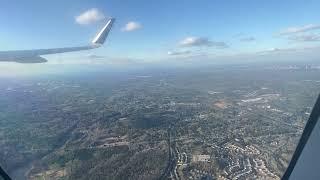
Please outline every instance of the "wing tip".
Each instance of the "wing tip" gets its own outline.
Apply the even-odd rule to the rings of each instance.
[[[111,17],[107,22],[105,26],[103,27],[92,41],[92,44],[96,46],[99,46],[103,45],[110,31],[115,20],[116,19]]]

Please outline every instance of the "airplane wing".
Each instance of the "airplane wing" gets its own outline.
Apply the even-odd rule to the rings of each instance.
[[[7,51],[0,51],[0,62],[3,61],[15,62],[22,63],[40,63],[47,62],[47,60],[40,56],[43,55],[54,54],[61,53],[77,51],[86,50],[97,48],[102,46],[106,39],[110,31],[115,20],[114,18],[111,18],[95,37],[90,45],[85,46],[73,47],[60,48],[44,49],[27,50]]]

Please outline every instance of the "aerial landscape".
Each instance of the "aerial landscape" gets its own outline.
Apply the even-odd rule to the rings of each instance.
[[[258,64],[184,68],[159,68],[115,73],[99,72],[88,74],[75,74],[22,78],[3,78],[0,82],[0,161],[9,174],[18,179],[25,177],[29,179],[104,179],[165,179],[280,179],[287,166],[304,127],[320,87],[319,71],[320,67],[317,63],[304,63],[275,65],[271,64],[266,65]]]
[[[1,1],[0,13],[0,180],[168,180],[245,180],[320,179],[317,167],[319,161],[320,115],[320,27],[319,0],[297,1],[284,0],[252,1],[224,1],[218,0],[188,1],[170,0],[152,1],[148,0],[130,1],[109,0],[47,1],[32,0],[28,1]]]

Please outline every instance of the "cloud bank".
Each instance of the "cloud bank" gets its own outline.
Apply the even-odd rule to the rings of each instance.
[[[287,37],[291,40],[302,42],[307,42],[320,41],[320,35],[318,34],[301,34],[299,35],[298,35]]]
[[[298,27],[290,27],[278,33],[280,36],[292,41],[301,42],[313,42],[320,41],[320,37],[319,33],[312,33],[308,31],[313,31],[320,30],[320,25],[310,24],[308,25],[306,25]]]
[[[300,33],[309,31],[314,30],[320,29],[320,25],[310,24],[307,25],[298,27],[290,27],[284,30],[279,33],[281,35],[287,35]]]

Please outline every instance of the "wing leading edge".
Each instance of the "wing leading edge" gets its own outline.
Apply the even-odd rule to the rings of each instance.
[[[21,63],[40,63],[47,62],[47,60],[39,56],[44,55],[61,53],[78,51],[94,49],[95,48],[101,47],[105,41],[110,31],[115,20],[114,18],[110,18],[106,24],[94,38],[91,44],[86,46],[72,47],[59,48],[43,49],[28,50],[6,51],[0,51],[0,61],[18,62]]]

